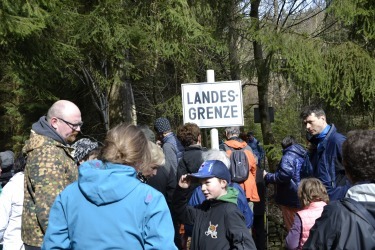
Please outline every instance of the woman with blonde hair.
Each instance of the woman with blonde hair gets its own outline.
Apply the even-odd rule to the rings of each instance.
[[[51,209],[49,222],[42,249],[167,249],[177,249],[173,243],[174,233],[171,216],[165,200],[162,194],[146,184],[142,183],[137,177],[137,173],[152,168],[152,155],[150,146],[144,133],[134,125],[120,124],[108,132],[98,160],[87,161],[80,165],[78,181],[68,186],[56,199]]]
[[[156,143],[149,141],[148,142],[148,143],[151,155],[151,160],[150,165],[141,167],[139,170],[137,177],[144,183],[148,183],[149,178],[150,178],[156,175],[159,168],[164,166],[165,162],[165,156],[161,147],[156,144]]]

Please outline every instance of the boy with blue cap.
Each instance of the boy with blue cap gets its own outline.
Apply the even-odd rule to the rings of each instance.
[[[204,162],[200,167],[197,173],[181,176],[180,180],[175,192],[174,201],[174,206],[176,214],[181,223],[194,225],[192,235],[191,250],[198,249],[256,249],[254,242],[246,226],[243,214],[237,207],[237,199],[238,191],[232,187],[228,187],[231,177],[229,170],[223,162],[218,160],[210,160]],[[187,205],[188,201],[188,188],[193,179],[198,179],[202,187],[202,191],[206,197],[206,201],[196,208]]]

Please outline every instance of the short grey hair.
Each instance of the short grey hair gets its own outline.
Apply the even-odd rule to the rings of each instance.
[[[240,133],[240,127],[236,126],[231,126],[233,127],[229,127],[225,128],[225,131],[228,138],[230,138],[232,136],[238,136]]]
[[[216,149],[212,149],[205,152],[203,152],[202,157],[204,161],[213,160],[218,160],[223,162],[227,167],[229,170],[230,165],[230,161],[225,151],[220,150]]]

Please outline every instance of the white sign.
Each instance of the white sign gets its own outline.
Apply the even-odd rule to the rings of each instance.
[[[243,111],[242,90],[241,81],[225,81],[227,82],[203,83],[197,83],[183,84],[181,85],[182,93],[183,113],[184,123],[194,123],[203,128],[238,126],[244,126]]]

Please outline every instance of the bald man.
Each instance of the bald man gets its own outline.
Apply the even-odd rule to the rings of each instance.
[[[39,121],[33,124],[30,137],[26,142],[23,151],[27,156],[27,161],[24,173],[25,174],[24,191],[24,199],[22,219],[22,239],[25,245],[25,249],[40,249],[47,226],[50,208],[58,194],[69,184],[73,182],[77,179],[77,166],[71,154],[72,149],[68,144],[75,141],[77,135],[80,131],[83,124],[79,108],[72,102],[65,100],[59,100],[52,105],[48,111],[47,116],[42,116]]]

